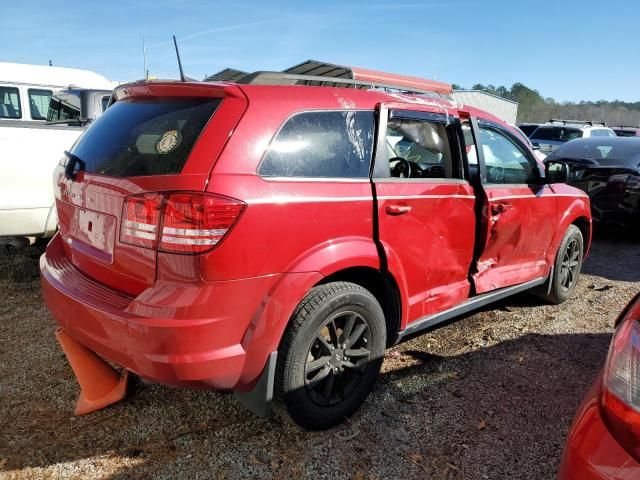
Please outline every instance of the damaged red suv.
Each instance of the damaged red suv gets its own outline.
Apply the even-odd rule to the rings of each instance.
[[[57,333],[84,391],[75,412],[84,414],[124,397],[123,381],[114,386],[102,380],[107,361],[147,380],[171,385],[233,390],[241,403],[256,413],[267,414],[274,396],[301,427],[316,429],[331,427],[355,411],[373,388],[386,348],[493,301],[533,288],[555,304],[572,294],[591,235],[589,199],[583,192],[564,184],[566,165],[541,165],[518,133],[507,124],[485,112],[450,101],[451,85],[360,69],[308,62],[292,73],[256,72],[233,82],[145,82],[117,87],[111,105],[67,153],[54,174],[59,230],[41,259],[43,293],[47,305],[62,329]]]

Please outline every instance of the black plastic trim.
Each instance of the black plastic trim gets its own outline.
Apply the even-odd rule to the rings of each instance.
[[[262,372],[257,382],[252,390],[246,392],[234,391],[234,395],[236,399],[244,408],[261,417],[268,417],[271,412],[273,400],[275,372],[277,359],[277,351],[273,351],[269,356]]]
[[[410,339],[429,330],[433,329],[457,317],[475,310],[493,302],[530,289],[545,283],[547,279],[546,277],[539,277],[539,278],[520,284],[483,294],[472,298],[457,306],[439,313],[425,317],[413,322],[398,334],[396,344]]]

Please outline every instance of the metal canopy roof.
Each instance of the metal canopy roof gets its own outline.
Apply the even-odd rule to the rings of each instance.
[[[452,94],[452,85],[444,83],[410,76],[400,75],[355,67],[338,65],[314,60],[308,60],[279,72],[260,71],[249,74],[233,69],[228,68],[207,78],[206,81],[230,81],[245,84],[280,85],[298,85],[336,87],[346,87],[362,89],[380,88],[412,93],[450,95]]]
[[[235,82],[249,74],[246,72],[230,68],[227,68],[223,70],[207,77],[206,77],[204,81],[222,81]]]

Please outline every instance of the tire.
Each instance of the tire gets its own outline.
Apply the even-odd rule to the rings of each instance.
[[[582,265],[584,249],[584,242],[582,234],[579,228],[574,225],[570,225],[565,234],[556,255],[549,293],[545,293],[541,295],[546,301],[555,304],[559,304],[565,302],[572,294],[576,286]]]
[[[338,424],[355,412],[364,401],[373,387],[382,364],[386,342],[386,326],[383,311],[375,297],[366,289],[358,285],[346,282],[335,282],[313,288],[305,297],[296,309],[279,347],[275,383],[276,398],[286,409],[292,420],[305,429],[322,430]]]

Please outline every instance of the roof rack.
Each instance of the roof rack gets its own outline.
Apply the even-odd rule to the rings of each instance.
[[[414,77],[394,74],[359,68],[326,63],[313,60],[309,60],[279,72],[271,71],[260,71],[243,75],[239,70],[226,69],[207,78],[206,81],[234,81],[241,84],[279,85],[298,85],[336,87],[350,87],[358,89],[367,89],[374,88],[387,89],[410,93],[448,95],[452,94],[452,86],[446,83]]]
[[[568,124],[582,124],[591,126],[596,125],[606,126],[606,122],[604,121],[597,122],[593,121],[570,120],[556,119],[551,119],[550,118],[549,123],[561,123],[565,125]]]

